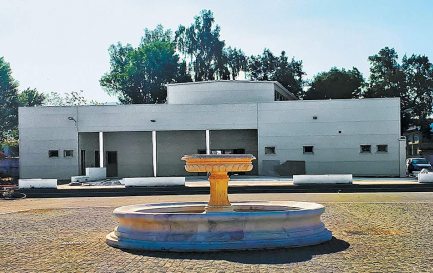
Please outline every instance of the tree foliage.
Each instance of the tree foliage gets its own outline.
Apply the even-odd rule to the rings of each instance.
[[[194,22],[188,27],[181,25],[175,33],[175,40],[177,45],[177,49],[186,57],[189,59],[188,66],[192,71],[195,81],[202,81],[218,79],[229,79],[230,73],[227,67],[227,56],[224,51],[225,44],[224,40],[220,40],[220,29],[219,25],[215,25],[215,19],[213,13],[209,10],[202,10],[199,16],[194,17]]]
[[[111,67],[109,72],[102,77],[100,82],[107,92],[114,95],[117,95],[121,103],[127,104],[134,103],[163,103],[166,99],[166,83],[191,81],[190,77],[186,70],[186,64],[180,61],[178,56],[175,51],[175,44],[170,30],[164,30],[162,26],[159,26],[153,30],[145,29],[145,33],[139,46],[135,48],[128,44],[125,46],[119,43],[111,46],[109,50]]]
[[[51,92],[47,94],[44,94],[44,99],[42,103],[42,105],[47,106],[68,106],[91,105],[96,105],[101,104],[97,102],[92,100],[87,100],[84,96],[84,92],[85,91],[82,90],[78,91],[74,91],[67,93],[63,95],[57,92]]]
[[[344,99],[359,98],[361,94],[362,88],[364,86],[365,82],[363,77],[359,70],[355,67],[350,70],[340,69],[334,67],[329,70],[330,71],[318,73],[313,79],[309,88],[306,93],[304,99],[310,100],[315,99],[315,100],[322,99]]]
[[[0,141],[2,141],[12,130],[16,129],[17,124],[18,120],[18,83],[12,76],[12,71],[8,62],[5,61],[3,57],[0,57]]]
[[[253,56],[250,57],[248,63],[248,72],[251,80],[272,81],[278,81],[286,88],[296,96],[302,99],[303,95],[303,88],[305,71],[303,73],[302,61],[298,61],[293,58],[289,61],[285,51],[282,51],[280,56],[275,56],[269,49],[265,49],[261,55]]]
[[[228,69],[231,75],[231,79],[234,80],[238,77],[241,71],[246,71],[248,67],[248,60],[243,51],[240,49],[229,47],[223,52],[226,56],[226,60]]]
[[[433,65],[426,56],[418,55],[413,55],[409,57],[404,56],[402,60],[402,65],[401,67],[405,75],[405,79],[407,91],[405,97],[408,106],[406,110],[410,116],[412,125],[420,126],[424,132],[430,132],[430,124],[429,117],[432,113],[433,101]]]
[[[28,107],[39,106],[43,104],[46,97],[44,93],[41,93],[36,90],[38,89],[34,89],[28,88],[18,94],[18,96],[19,106],[24,107]]]
[[[370,67],[370,77],[368,87],[365,93],[365,97],[400,97],[401,105],[401,128],[404,132],[409,126],[413,125],[422,127],[424,131],[430,131],[428,117],[432,114],[433,94],[433,65],[426,56],[418,55],[412,55],[411,57],[403,56],[401,65],[398,61],[398,54],[393,48],[385,47],[376,54],[369,57]]]

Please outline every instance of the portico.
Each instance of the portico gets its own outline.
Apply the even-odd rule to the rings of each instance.
[[[190,175],[185,170],[180,157],[187,153],[219,153],[228,154],[249,152],[257,156],[257,130],[213,130],[155,131],[125,132],[100,132],[96,133],[88,132],[79,133],[81,171],[83,175],[86,168],[92,167],[107,168],[107,177],[134,177],[183,176]],[[225,140],[230,137],[234,138],[230,143]]]

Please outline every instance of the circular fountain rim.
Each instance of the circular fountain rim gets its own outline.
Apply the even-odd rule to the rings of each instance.
[[[184,220],[186,215],[190,220],[195,218],[200,219],[205,218],[210,219],[214,217],[217,218],[221,216],[260,217],[260,218],[267,217],[271,218],[274,217],[290,215],[291,217],[302,216],[309,214],[315,214],[319,215],[323,213],[324,209],[323,205],[317,203],[307,202],[285,201],[248,201],[244,202],[237,202],[231,203],[234,209],[254,206],[256,209],[253,211],[228,211],[196,212],[181,212],[182,208],[189,209],[199,208],[204,210],[208,202],[180,202],[158,203],[130,205],[117,208],[112,212],[119,217],[146,217],[169,216],[173,221],[177,218]],[[165,211],[155,211],[162,209],[171,209],[178,210],[173,212]],[[265,209],[268,208],[276,208],[274,209]],[[266,208],[261,210],[260,208]]]

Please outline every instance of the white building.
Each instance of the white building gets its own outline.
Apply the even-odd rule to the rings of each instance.
[[[184,162],[179,159],[185,154],[212,152],[217,153],[250,153],[256,156],[255,167],[251,174],[266,175],[289,175],[294,173],[321,174],[349,173],[359,176],[399,176],[404,174],[405,141],[400,138],[400,104],[398,98],[306,101],[297,99],[277,82],[225,81],[168,84],[168,104],[152,105],[78,106],[64,107],[36,107],[19,109],[20,154],[20,178],[49,178],[66,179],[83,173],[86,167],[106,166],[108,177],[134,177],[153,176],[155,167],[157,176],[185,176]],[[152,131],[155,137],[156,152],[152,145]]]

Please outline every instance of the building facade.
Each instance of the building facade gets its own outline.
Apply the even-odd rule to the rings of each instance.
[[[341,174],[349,173],[359,176],[399,176],[404,174],[405,142],[400,136],[400,104],[398,98],[306,101],[297,99],[277,82],[223,81],[172,84],[167,86],[167,103],[156,105],[114,105],[19,108],[20,156],[20,177],[25,178],[47,178],[68,179],[72,176],[83,174],[86,167],[105,166],[109,177],[135,177],[156,176],[190,176],[184,169],[184,162],[179,159],[185,154],[204,153],[252,153],[257,159],[251,175],[290,175],[296,173],[319,174]]]

